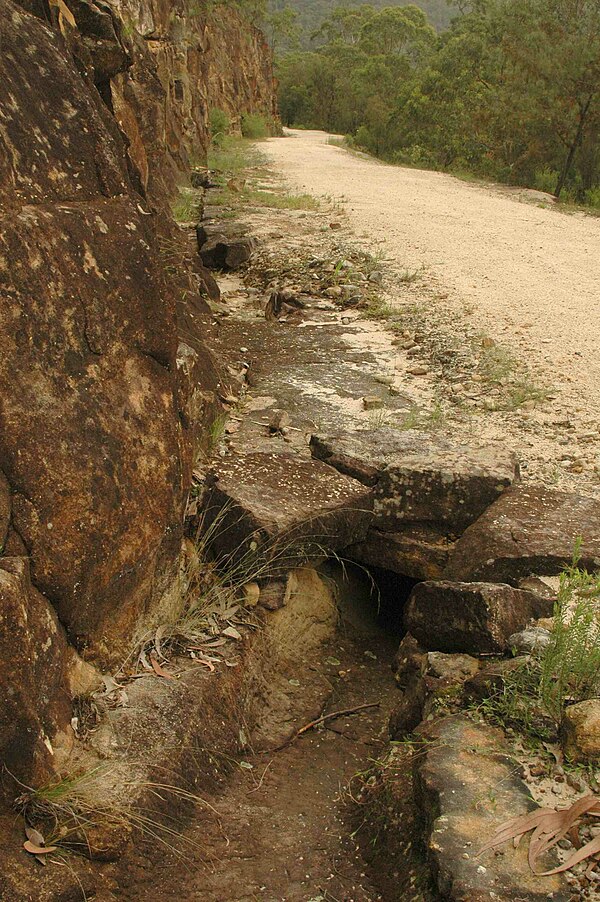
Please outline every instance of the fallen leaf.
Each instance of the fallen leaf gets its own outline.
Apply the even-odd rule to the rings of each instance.
[[[25,832],[28,840],[35,845],[39,847],[45,847],[45,839],[41,832],[27,824],[25,824]]]
[[[242,637],[239,631],[233,627],[230,626],[222,630],[222,634],[229,637],[241,641]]]
[[[600,836],[598,836],[578,850],[573,853],[565,862],[558,867],[548,871],[542,872],[541,876],[551,876],[571,868],[583,861],[589,857],[600,852]]]
[[[152,654],[150,658],[152,668],[157,675],[166,679],[172,680],[174,679],[173,675],[164,670],[156,659]]]
[[[576,823],[583,814],[600,814],[600,798],[591,794],[577,800],[569,808],[557,809],[540,808],[527,814],[507,821],[498,828],[492,837],[480,850],[479,855],[511,839],[516,847],[526,833],[533,831],[530,841],[528,857],[530,867],[533,872],[542,876],[553,875],[569,869],[587,858],[600,852],[600,836],[596,838],[575,852],[559,867],[540,873],[536,869],[537,860],[568,835],[572,835]]]
[[[24,842],[23,847],[28,853],[35,855],[42,855],[49,854],[57,850],[57,846],[39,846],[35,844],[29,840]]]

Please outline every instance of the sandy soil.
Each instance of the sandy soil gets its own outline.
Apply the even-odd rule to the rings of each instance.
[[[542,450],[546,460],[553,456],[557,465],[582,434],[589,452],[581,487],[596,494],[590,475],[600,461],[596,439],[600,426],[600,357],[597,350],[600,321],[600,219],[578,213],[570,215],[552,208],[551,199],[540,193],[465,182],[445,174],[389,166],[328,143],[328,135],[314,131],[292,131],[285,139],[272,139],[261,147],[275,169],[296,191],[341,200],[346,223],[367,249],[383,251],[395,270],[423,268],[422,287],[435,288],[442,305],[459,319],[468,314],[472,323],[526,361],[533,375],[554,389],[551,404],[532,416],[543,427],[551,427]],[[561,431],[563,418],[570,420],[570,431]],[[595,448],[589,458],[590,440]]]

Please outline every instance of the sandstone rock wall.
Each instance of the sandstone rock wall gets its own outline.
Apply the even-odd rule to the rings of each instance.
[[[121,660],[135,633],[176,595],[183,520],[195,443],[206,429],[218,382],[217,368],[203,342],[203,304],[197,270],[172,265],[186,239],[170,218],[169,201],[175,183],[186,178],[191,157],[204,158],[212,65],[222,65],[227,41],[241,79],[223,83],[224,92],[242,90],[242,109],[272,103],[268,63],[258,62],[259,42],[253,31],[244,45],[242,20],[232,12],[217,19],[221,54],[210,56],[211,26],[202,2],[195,9],[178,2],[130,0],[114,6],[89,0],[68,0],[68,8],[45,0],[0,1],[0,333],[0,666],[11,677],[0,684],[0,758],[8,758],[20,775],[52,769],[55,735],[68,734],[72,670],[82,667],[73,649],[104,667]],[[185,367],[178,348],[185,320]]]
[[[211,107],[219,107],[227,112],[234,128],[238,129],[244,113],[259,112],[269,119],[277,119],[271,53],[261,33],[230,7],[193,0],[117,0],[121,23],[120,40],[128,49],[133,65],[111,80],[111,99],[117,119],[130,141],[129,154],[139,173],[143,185],[152,189],[157,179],[165,180],[169,188],[186,177],[190,164],[204,161],[208,144],[208,118]]]

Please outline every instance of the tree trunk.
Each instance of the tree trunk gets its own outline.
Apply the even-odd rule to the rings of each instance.
[[[579,121],[577,131],[574,139],[568,151],[564,166],[560,174],[554,194],[557,200],[559,199],[572,167],[576,151],[582,139],[585,124],[594,95],[592,93],[588,98],[584,105],[580,109]]]

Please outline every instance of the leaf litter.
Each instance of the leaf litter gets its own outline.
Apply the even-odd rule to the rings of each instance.
[[[531,833],[528,855],[528,859],[531,870],[538,876],[549,876],[564,872],[587,860],[592,859],[585,874],[591,873],[596,867],[600,853],[600,835],[579,847],[579,834],[577,828],[581,824],[584,817],[600,818],[600,796],[591,794],[579,799],[566,809],[539,808],[525,815],[514,818],[500,825],[488,842],[481,848],[479,855],[512,840],[514,847],[518,846],[526,834]],[[567,859],[557,866],[548,870],[538,870],[539,859],[567,837],[574,841],[575,850]]]

